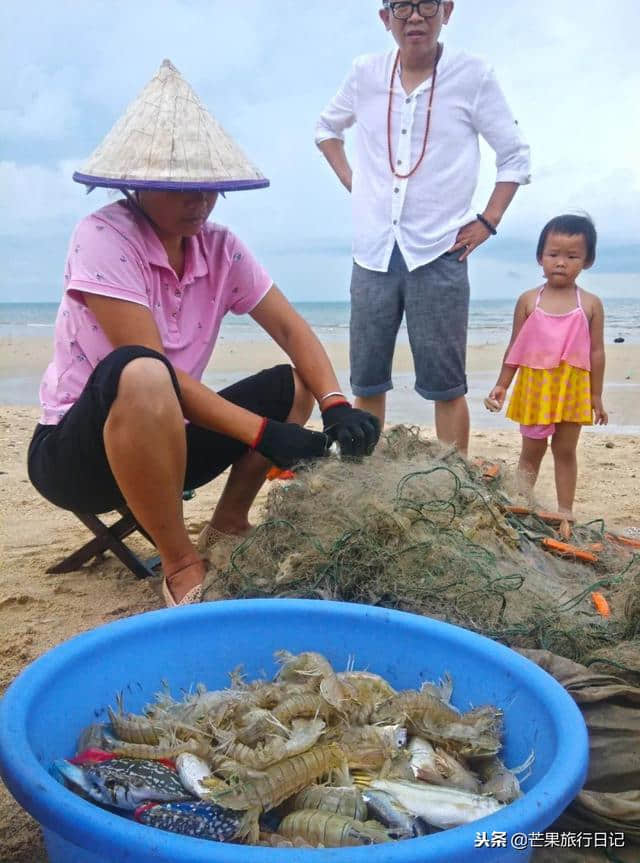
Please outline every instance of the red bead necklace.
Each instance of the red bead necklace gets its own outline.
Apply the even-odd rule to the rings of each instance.
[[[435,61],[433,69],[431,87],[427,111],[425,131],[421,153],[415,166],[407,174],[401,174],[396,171],[392,154],[391,135],[392,131],[391,126],[391,122],[393,91],[393,87],[400,58],[400,51],[397,52],[392,71],[389,90],[387,117],[387,138],[389,163],[392,174],[399,179],[406,179],[412,176],[416,171],[422,162],[426,152],[430,126],[432,107],[434,97],[438,65],[442,52],[442,45],[438,43]]]

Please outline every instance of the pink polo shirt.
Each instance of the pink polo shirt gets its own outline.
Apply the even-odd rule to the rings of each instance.
[[[118,201],[102,208],[81,221],[72,235],[65,267],[65,291],[56,317],[54,355],[40,383],[41,424],[56,424],[78,398],[94,368],[113,348],[96,319],[83,300],[82,293],[93,293],[137,303],[149,309],[158,328],[165,354],[172,364],[195,378],[200,379],[213,351],[223,316],[229,311],[239,315],[250,312],[266,294],[273,281],[240,240],[224,226],[207,222],[197,236],[186,239],[184,275],[179,279],[169,264],[166,251],[148,221],[125,201]]]

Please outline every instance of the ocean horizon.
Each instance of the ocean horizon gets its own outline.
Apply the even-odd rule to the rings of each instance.
[[[507,344],[510,335],[514,306],[512,299],[496,298],[492,299],[472,299],[470,303],[468,341],[470,345]],[[0,304],[0,339],[42,338],[54,328],[58,302],[4,303]],[[315,302],[304,301],[291,303],[308,322],[321,339],[340,341],[348,339],[350,305],[349,301]],[[620,338],[632,344],[640,344],[640,298],[608,297],[604,300],[605,312],[605,344]],[[270,337],[247,315],[237,316],[230,314],[224,317],[219,338],[234,340],[252,340]],[[403,320],[398,337],[400,341],[407,341],[406,325]]]

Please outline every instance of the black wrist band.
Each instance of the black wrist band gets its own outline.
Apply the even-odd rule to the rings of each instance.
[[[497,234],[497,230],[482,214],[478,213],[476,217],[487,229],[491,234],[495,236]]]

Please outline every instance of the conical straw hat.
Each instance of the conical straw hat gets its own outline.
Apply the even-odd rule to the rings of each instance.
[[[73,174],[74,180],[92,187],[99,186],[130,189],[203,190],[235,190],[267,187],[270,183],[248,160],[241,150],[201,103],[193,90],[169,60],[164,60],[158,72],[128,108],[80,170]]]

